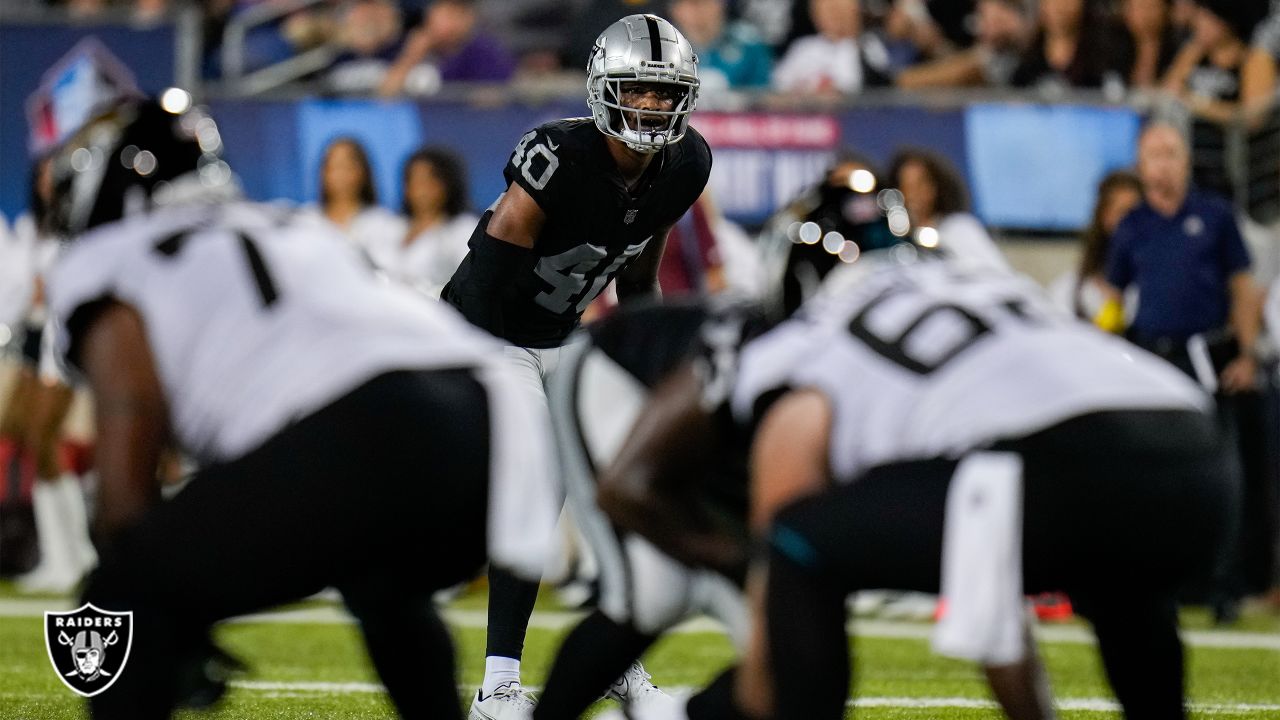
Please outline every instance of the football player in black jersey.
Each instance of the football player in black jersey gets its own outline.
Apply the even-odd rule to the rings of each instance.
[[[588,63],[588,102],[593,117],[561,120],[533,129],[521,138],[503,172],[509,187],[480,221],[469,243],[470,251],[441,295],[473,323],[510,343],[505,354],[523,373],[527,390],[545,400],[544,382],[557,371],[564,346],[588,305],[613,281],[621,303],[658,296],[657,272],[667,233],[702,193],[710,173],[711,153],[705,140],[688,124],[698,93],[697,60],[688,41],[667,20],[651,15],[632,15],[615,22],[599,36]],[[516,577],[499,567],[491,567],[488,639],[485,680],[471,708],[473,720],[501,720],[526,714],[533,705],[519,685],[519,665],[525,633],[537,591],[537,582]],[[641,668],[634,666],[623,688],[650,691]]]

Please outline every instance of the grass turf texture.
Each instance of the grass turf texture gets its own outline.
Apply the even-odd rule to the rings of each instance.
[[[182,718],[255,718],[289,720],[307,718],[392,718],[394,714],[384,695],[369,687],[378,681],[367,664],[355,626],[327,624],[235,624],[219,629],[219,643],[251,665],[251,671],[213,713],[183,713]],[[987,699],[982,677],[973,665],[932,656],[925,640],[862,638],[853,641],[857,698]],[[1243,705],[1280,705],[1280,651],[1201,647],[1189,649],[1189,697],[1194,704],[1217,705],[1212,712],[1193,712],[1193,717],[1280,718],[1280,709],[1239,708]],[[0,617],[0,719],[55,719],[84,717],[81,703],[54,676],[44,648],[41,619],[33,617]],[[713,677],[733,656],[729,645],[719,634],[691,633],[666,637],[644,659],[658,685],[696,687]],[[1086,644],[1041,644],[1057,699],[1110,698],[1094,649]],[[484,630],[468,627],[454,629],[460,671],[459,692],[466,704],[483,671]],[[992,709],[955,707],[908,707],[890,701],[889,706],[859,707],[849,712],[859,718],[994,718],[1000,715]],[[524,679],[531,685],[541,685],[564,631],[530,628],[524,663]],[[1242,627],[1274,634],[1280,622],[1275,616],[1252,616]],[[275,686],[271,683],[348,683],[344,691]],[[1063,710],[1063,718],[1108,718],[1117,714],[1085,710]],[[1204,626],[1204,617],[1193,612],[1186,620],[1189,627]],[[459,605],[473,609],[484,606],[473,597],[461,600]]]

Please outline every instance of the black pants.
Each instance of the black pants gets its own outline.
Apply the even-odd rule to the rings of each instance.
[[[1029,437],[996,444],[993,449],[1020,453],[1024,464],[1023,564],[1025,592],[1065,591],[1094,626],[1109,679],[1129,718],[1182,718],[1182,653],[1177,631],[1176,592],[1183,581],[1212,562],[1237,491],[1232,473],[1223,471],[1221,442],[1211,419],[1194,412],[1106,412],[1074,419]],[[850,674],[842,602],[850,591],[878,587],[935,592],[939,591],[946,496],[957,461],[940,459],[876,467],[853,483],[787,507],[777,517],[769,562],[768,616],[771,663],[777,679],[778,718],[841,718]]]
[[[1215,395],[1220,430],[1233,448],[1231,458],[1240,474],[1241,502],[1233,526],[1210,575],[1200,579],[1189,588],[1183,599],[1189,602],[1220,602],[1237,600],[1244,596],[1265,591],[1280,578],[1276,571],[1276,542],[1280,537],[1280,469],[1277,465],[1278,453],[1275,437],[1280,425],[1271,406],[1276,402],[1276,389],[1265,384],[1257,391],[1229,394],[1220,392]],[[1166,360],[1193,379],[1197,377],[1186,343],[1180,339],[1154,339],[1135,336],[1132,341]],[[1216,341],[1207,345],[1208,357],[1215,373],[1220,373],[1239,353],[1239,347],[1233,338],[1218,332]]]
[[[406,371],[382,375],[285,430],[242,458],[201,471],[181,493],[102,548],[100,567],[91,576],[83,599],[105,609],[134,612],[135,632],[128,664],[113,687],[90,701],[94,718],[164,718],[191,688],[192,675],[209,655],[209,630],[216,621],[309,596],[327,586],[337,587],[360,624],[372,660],[402,716],[413,718],[460,718],[450,637],[431,604],[431,592],[475,576],[484,563],[489,457],[488,405],[484,388],[466,371]]]

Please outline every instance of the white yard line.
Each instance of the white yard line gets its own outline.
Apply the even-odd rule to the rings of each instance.
[[[1266,650],[1280,652],[1280,633],[1257,633],[1223,630],[1191,630],[1183,632],[1184,642],[1193,647]],[[339,606],[314,606],[244,616],[232,619],[231,623],[305,624],[352,624],[352,617]],[[868,619],[859,619],[849,624],[849,630],[859,637],[893,639],[929,639],[933,628],[931,624]],[[75,608],[71,601],[60,599],[0,599],[0,617],[41,617],[45,610],[65,611]],[[1056,644],[1094,644],[1094,637],[1089,629],[1075,625],[1043,625],[1036,628],[1036,636],[1041,643]],[[585,614],[572,611],[536,612],[531,620],[530,627],[546,630],[564,630],[576,624]],[[484,628],[487,623],[486,611],[479,609],[446,609],[443,614],[451,626],[462,628]],[[721,625],[708,618],[695,618],[675,627],[673,633],[721,633]]]
[[[344,682],[340,683],[308,682],[295,682],[232,681],[232,686],[241,690],[285,697],[317,693],[326,694],[357,694],[382,693],[383,687],[375,683]],[[847,704],[854,707],[867,708],[942,709],[998,709],[996,703],[986,699],[955,697],[864,697],[850,700]],[[1194,712],[1217,714],[1239,714],[1264,711],[1280,711],[1280,704],[1234,703],[1193,703],[1188,707]],[[1122,709],[1114,700],[1102,698],[1065,698],[1054,701],[1058,710],[1092,712],[1117,712]],[[676,693],[688,693],[695,690],[690,688],[667,688]],[[468,685],[459,685],[460,690],[469,692],[472,688]],[[526,688],[536,692],[542,688],[530,687]]]
[[[294,682],[272,681],[233,681],[229,684],[236,689],[269,698],[305,698],[320,695],[359,695],[382,694],[386,690],[381,684],[366,682]],[[862,697],[848,700],[848,706],[864,708],[937,709],[998,709],[993,701],[977,698],[955,697]],[[1197,713],[1230,715],[1280,711],[1280,704],[1256,703],[1190,703],[1189,709]],[[1114,700],[1103,698],[1063,698],[1055,701],[1056,709],[1069,711],[1114,713],[1122,709]],[[64,693],[32,692],[8,692],[0,690],[0,697],[34,700],[52,697],[61,697]],[[695,693],[696,688],[679,687],[665,687],[669,691],[679,694]],[[458,685],[459,692],[471,692],[474,688],[470,685]],[[541,687],[529,686],[529,690],[539,692]]]

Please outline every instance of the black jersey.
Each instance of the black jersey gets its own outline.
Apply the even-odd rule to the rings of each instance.
[[[513,344],[537,348],[558,346],[575,329],[584,310],[626,263],[643,252],[658,230],[673,225],[693,205],[705,187],[711,168],[711,152],[704,138],[691,127],[681,141],[658,152],[633,192],[628,190],[607,147],[607,140],[588,117],[546,123],[522,136],[504,170],[505,179],[524,188],[546,214],[546,221],[533,249],[537,259],[531,271],[516,279],[500,300],[503,327],[484,328]],[[486,229],[491,213],[485,213],[472,240],[473,251],[465,258],[441,296],[467,314],[466,289],[474,260],[474,243]]]

